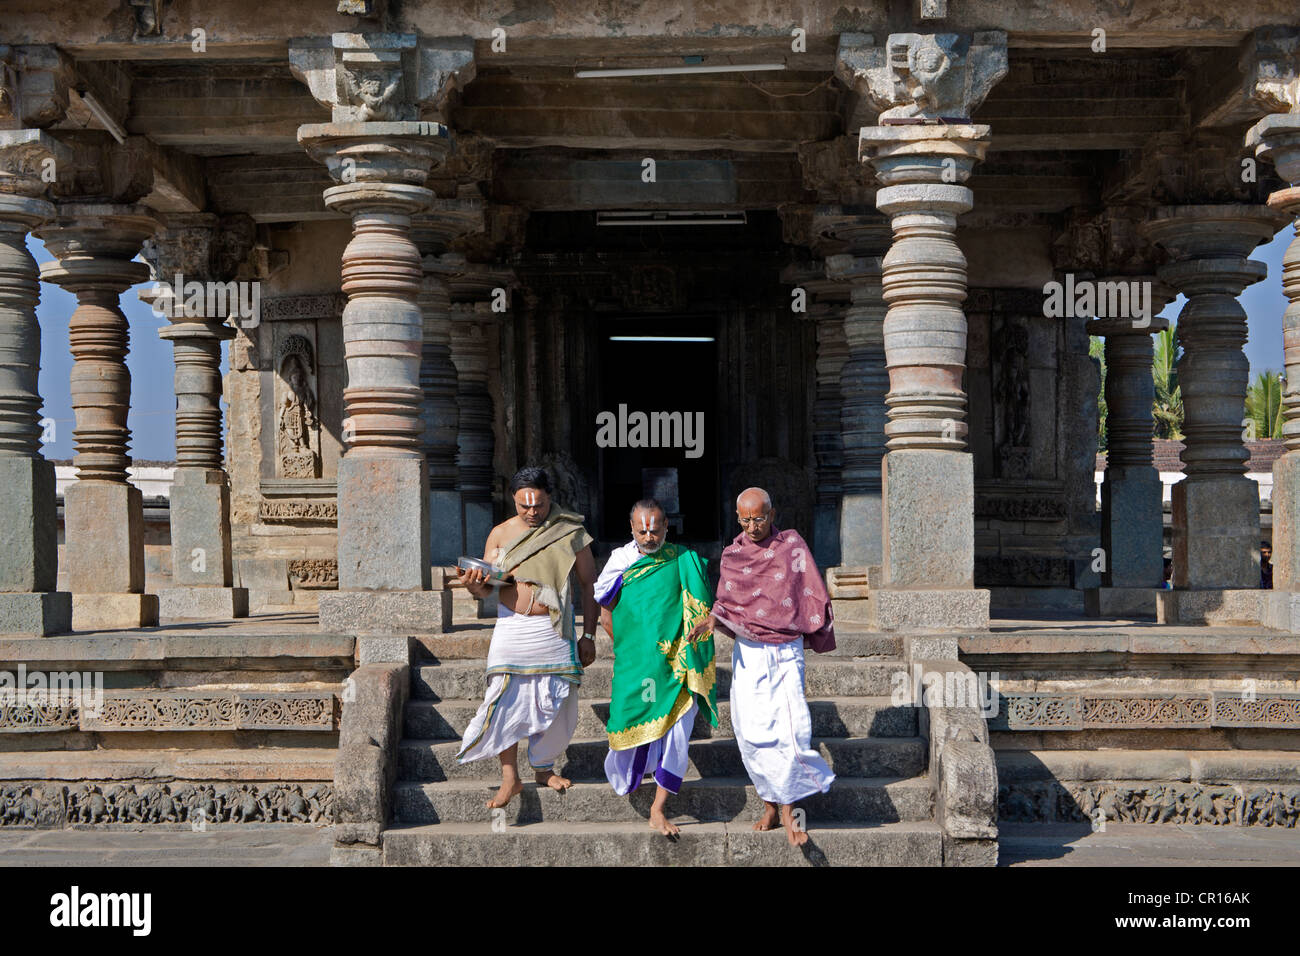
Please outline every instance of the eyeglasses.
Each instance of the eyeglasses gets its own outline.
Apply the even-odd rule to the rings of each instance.
[[[760,525],[767,522],[770,517],[770,513],[769,513],[759,517],[738,517],[738,522],[743,526],[748,526],[752,524],[756,525]]]

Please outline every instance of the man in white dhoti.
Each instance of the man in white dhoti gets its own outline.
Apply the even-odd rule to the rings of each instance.
[[[528,739],[528,757],[538,784],[563,792],[572,783],[554,772],[554,762],[570,742],[577,723],[577,690],[584,668],[595,659],[594,631],[599,611],[593,595],[595,568],[590,546],[592,539],[582,526],[582,517],[552,507],[549,475],[541,468],[526,468],[517,473],[509,484],[517,515],[491,530],[483,559],[509,573],[511,582],[496,589],[500,603],[487,661],[487,685],[484,700],[467,729],[458,758],[463,763],[496,754],[501,762],[502,782],[500,789],[486,804],[488,808],[502,808],[522,789],[517,766],[518,741]],[[487,597],[493,590],[486,571],[460,570],[457,577],[474,597]],[[584,634],[576,639],[569,581],[571,570],[577,576],[583,608]]]
[[[666,520],[662,507],[651,498],[635,503],[630,516],[633,541],[613,552],[595,586],[596,600],[605,606],[601,620],[614,642],[615,657],[608,731],[610,749],[605,762],[606,777],[616,792],[626,796],[639,787],[645,774],[652,773],[657,785],[648,824],[671,839],[680,832],[664,812],[668,795],[678,793],[689,764],[689,739],[701,702],[712,724],[717,726],[715,666],[711,636],[688,642],[685,635],[707,616],[711,599],[702,559],[692,550],[666,543]]]
[[[733,728],[746,769],[766,807],[754,830],[770,830],[782,825],[792,846],[802,846],[809,838],[794,817],[793,805],[803,798],[827,791],[836,777],[811,743],[812,725],[804,688],[804,646],[823,653],[835,648],[830,600],[807,545],[795,530],[777,531],[772,525],[772,501],[764,490],[750,487],[737,498],[737,517],[743,531],[722,551],[718,596],[709,618],[694,629],[701,634],[708,628],[734,638],[730,697]]]

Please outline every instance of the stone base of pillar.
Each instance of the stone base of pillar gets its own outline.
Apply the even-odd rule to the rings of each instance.
[[[1172,486],[1173,563],[1175,589],[1257,589],[1260,582],[1259,554],[1260,534],[1258,484],[1242,475],[1216,478],[1186,478]]]
[[[159,603],[157,595],[136,593],[74,593],[72,595],[72,630],[77,631],[98,631],[157,626],[159,622]]]
[[[231,542],[229,523],[229,490],[224,471],[196,468],[177,468],[169,499],[170,524],[173,560],[173,580],[178,586],[204,588],[228,588],[232,581]]]
[[[1264,626],[1293,634],[1300,634],[1300,592],[1289,591],[1266,590],[1261,592],[1264,596]]]
[[[899,590],[931,588],[940,590],[970,588],[973,583],[974,559],[974,489],[972,456],[967,452],[928,450],[889,451],[882,461],[883,509],[882,567],[885,587]]]
[[[57,576],[57,541],[55,475],[52,463],[42,458],[0,457],[0,488],[4,488],[4,508],[0,510],[0,589],[18,592],[53,593]]]
[[[839,537],[840,563],[846,566],[880,566],[882,558],[883,506],[881,493],[855,493],[844,493],[840,512]]]
[[[1158,597],[1166,589],[1154,588],[1120,587],[1106,587],[1084,589],[1084,599],[1085,615],[1093,618],[1146,619],[1155,617]]]
[[[159,619],[164,622],[175,620],[228,620],[247,617],[249,609],[249,592],[247,588],[224,587],[183,587],[159,590]]]
[[[402,633],[414,635],[449,633],[452,626],[452,596],[450,591],[351,591],[322,592],[319,599],[319,626],[322,631],[349,634],[373,633],[378,634]]]
[[[1300,583],[1300,453],[1287,453],[1273,463],[1272,511],[1273,579],[1274,588],[1281,589],[1296,588]]]
[[[1102,544],[1106,557],[1106,569],[1102,579],[1107,589],[1158,588],[1163,580],[1163,550],[1162,483],[1156,468],[1149,466],[1108,466],[1102,486]]]
[[[906,591],[884,589],[872,592],[870,603],[872,610],[870,623],[874,629],[883,631],[918,630],[987,629],[989,622],[989,591],[984,589],[938,590],[918,590]]]
[[[117,595],[142,592],[145,585],[142,498],[140,490],[133,485],[103,480],[78,480],[67,487],[65,494],[65,533],[68,570],[68,587],[74,596],[74,628],[78,599],[96,594]],[[131,602],[120,602],[125,612]],[[130,619],[134,611],[124,615]],[[156,619],[156,598],[153,604]]]
[[[69,632],[72,628],[72,596],[70,592],[27,592],[23,593],[0,593],[0,634],[42,636]]]
[[[459,492],[452,490],[430,490],[429,495],[430,560],[433,565],[455,565],[459,557],[465,554],[465,545],[461,497]],[[481,552],[471,556],[478,557]]]
[[[429,532],[426,464],[423,458],[358,457],[349,454],[338,463],[338,560],[340,588],[352,591],[387,589],[399,592],[417,592],[430,587]]]
[[[1186,590],[1157,590],[1156,617],[1158,623],[1165,624],[1233,626],[1261,626],[1264,622],[1266,598],[1272,592],[1258,589],[1206,589]]]
[[[484,553],[487,539],[493,527],[493,508],[491,502],[477,501],[464,501],[463,506],[465,533],[465,554],[474,557],[481,557]]]

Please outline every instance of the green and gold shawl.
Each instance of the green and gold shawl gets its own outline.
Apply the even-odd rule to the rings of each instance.
[[[541,525],[527,531],[506,545],[504,554],[496,563],[518,580],[538,587],[537,601],[549,609],[552,626],[567,639],[572,640],[574,636],[572,605],[569,583],[569,576],[578,553],[591,544],[593,539],[583,526],[584,517],[552,507],[547,518]]]
[[[662,737],[691,705],[692,695],[699,695],[713,725],[717,726],[716,679],[713,639],[710,633],[691,645],[684,637],[708,613],[714,599],[705,577],[704,563],[696,552],[667,542],[657,553],[642,556],[624,571],[619,600],[612,613],[615,657],[610,713],[607,729],[611,750],[628,750]]]

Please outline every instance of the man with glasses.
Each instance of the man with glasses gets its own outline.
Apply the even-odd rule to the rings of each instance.
[[[785,828],[790,846],[802,846],[809,838],[794,814],[793,805],[803,798],[827,791],[836,777],[811,743],[811,718],[804,691],[804,646],[823,653],[835,648],[830,599],[806,541],[793,529],[777,530],[773,525],[773,504],[767,492],[760,488],[748,488],[737,498],[737,517],[743,531],[722,551],[718,594],[709,617],[696,626],[689,636],[692,640],[710,631],[733,637],[731,704],[733,729],[747,771],[766,807],[754,830]]]

